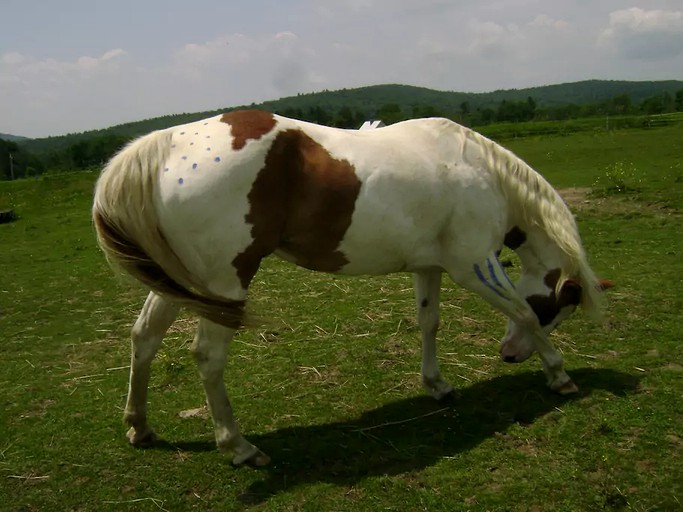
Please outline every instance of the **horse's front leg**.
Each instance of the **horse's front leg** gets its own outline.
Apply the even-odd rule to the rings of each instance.
[[[542,367],[547,379],[547,385],[554,391],[561,395],[571,395],[577,393],[579,389],[566,372],[563,367],[563,358],[561,354],[538,328],[535,334],[536,348],[542,361]]]
[[[472,270],[460,269],[449,272],[452,279],[462,286],[478,294],[483,298],[530,334],[535,349],[539,354],[548,385],[553,391],[563,395],[575,393],[579,390],[564,370],[562,356],[547,338],[540,328],[536,315],[525,299],[518,294],[505,272],[496,255],[492,253],[486,260],[472,266]]]
[[[421,372],[423,385],[432,396],[438,400],[442,399],[453,394],[453,387],[443,379],[440,372],[436,355],[436,336],[439,325],[439,314],[441,271],[428,271],[414,274],[414,281],[418,323],[421,331],[422,347],[422,363]]]
[[[132,445],[143,445],[154,441],[155,435],[147,422],[147,397],[151,363],[161,344],[165,333],[173,322],[177,315],[179,307],[151,291],[148,296],[140,314],[132,329],[131,336],[131,361],[128,396],[123,420],[130,426],[127,436]]]
[[[257,466],[266,465],[270,461],[269,457],[247,441],[240,433],[240,429],[234,418],[231,404],[228,397],[223,378],[224,370],[226,364],[228,347],[235,333],[234,329],[222,326],[202,318],[199,323],[197,334],[191,348],[192,352],[197,363],[205,391],[208,405],[214,422],[216,442],[220,450],[231,454],[233,464],[238,465],[245,463]]]

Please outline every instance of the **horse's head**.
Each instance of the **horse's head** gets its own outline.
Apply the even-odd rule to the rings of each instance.
[[[544,336],[548,336],[560,323],[568,318],[575,311],[582,300],[583,289],[578,281],[570,279],[564,282],[558,293],[557,284],[561,274],[560,269],[555,269],[537,274],[530,272],[524,273],[516,285],[517,292],[523,296],[535,314]],[[535,350],[532,331],[533,327],[529,325],[521,325],[509,319],[506,333],[501,341],[500,352],[502,359],[507,362],[522,362],[529,358]],[[600,279],[599,286],[603,291],[614,286],[610,281]]]

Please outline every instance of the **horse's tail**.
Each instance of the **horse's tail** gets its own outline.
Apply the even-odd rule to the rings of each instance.
[[[172,132],[168,130],[160,130],[135,140],[113,157],[101,173],[95,188],[92,216],[99,245],[111,264],[118,267],[163,297],[194,310],[202,316],[217,323],[234,328],[242,324],[244,313],[244,301],[227,299],[211,293],[204,284],[198,281],[175,253],[161,230],[155,206],[156,189],[159,173],[170,153]]]

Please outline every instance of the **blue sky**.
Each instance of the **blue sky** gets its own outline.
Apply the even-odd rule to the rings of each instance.
[[[288,1],[164,0],[3,0],[0,23],[0,132],[31,136],[58,135],[173,113],[217,109],[307,92],[384,83],[404,83],[444,90],[481,91],[542,85],[594,78],[640,80],[683,79],[683,3],[679,0],[503,0],[478,2],[454,0],[300,0]]]

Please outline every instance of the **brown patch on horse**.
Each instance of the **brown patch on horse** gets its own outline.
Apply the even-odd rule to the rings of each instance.
[[[504,241],[504,245],[512,250],[518,249],[527,239],[526,235],[519,227],[515,226],[505,235]]]
[[[560,268],[549,271],[545,276],[544,281],[551,291],[550,295],[533,295],[526,298],[527,303],[529,304],[536,315],[541,326],[549,325],[559,313],[562,308],[571,305],[578,305],[581,301],[582,290],[580,284],[574,280],[569,280],[563,284],[558,298],[555,291],[556,286],[561,274]]]
[[[233,139],[232,147],[235,151],[242,149],[249,140],[258,140],[273,129],[276,124],[276,120],[272,114],[264,111],[256,110],[238,110],[223,114],[220,121],[230,125]]]
[[[264,167],[259,173],[248,195],[250,210],[245,219],[251,226],[252,244],[232,261],[245,290],[255,274],[262,258],[276,250],[280,250],[293,257],[298,265],[314,270],[332,272],[340,270],[348,261],[345,256],[338,248],[350,225],[361,184],[350,161],[334,159],[327,150],[299,129],[280,132],[275,139],[267,155]]]

